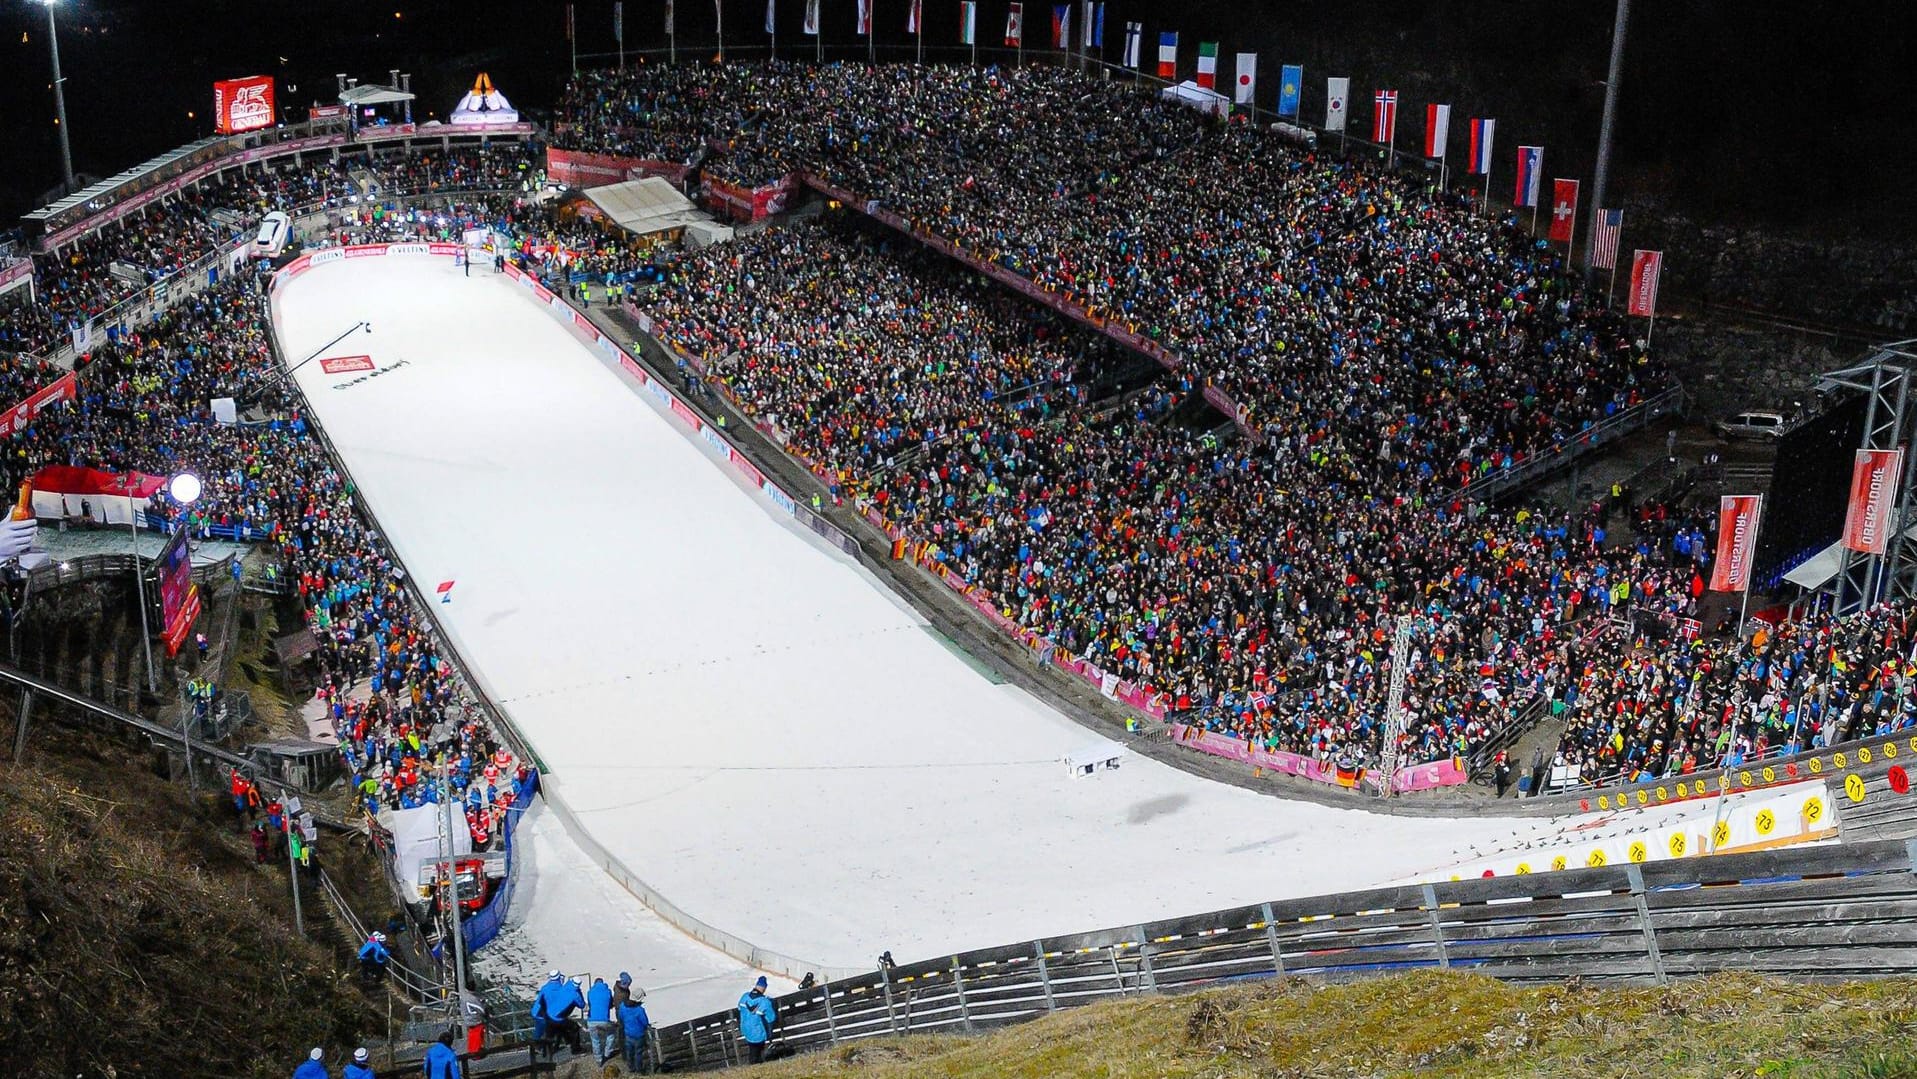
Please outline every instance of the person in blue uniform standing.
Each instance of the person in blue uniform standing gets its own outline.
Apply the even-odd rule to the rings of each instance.
[[[763,1062],[773,1026],[777,1018],[776,1007],[766,992],[768,984],[765,976],[760,976],[750,990],[741,997],[737,1006],[741,1035],[746,1044],[749,1063]]]

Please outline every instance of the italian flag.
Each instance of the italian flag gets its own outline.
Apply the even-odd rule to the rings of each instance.
[[[1199,87],[1209,89],[1214,88],[1219,46],[1217,42],[1201,42],[1199,46],[1196,82]]]

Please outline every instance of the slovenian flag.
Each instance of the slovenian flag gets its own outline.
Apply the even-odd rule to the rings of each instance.
[[[1519,146],[1517,155],[1516,180],[1514,206],[1538,207],[1541,183],[1541,172],[1542,146]]]
[[[1178,34],[1174,32],[1162,32],[1160,37],[1158,77],[1168,79],[1175,77],[1178,51]]]
[[[1473,118],[1470,122],[1470,143],[1469,172],[1477,174],[1489,175],[1492,165],[1492,160],[1495,120],[1486,118]]]
[[[1198,51],[1198,62],[1196,82],[1200,88],[1214,89],[1219,45],[1215,42],[1201,42]]]

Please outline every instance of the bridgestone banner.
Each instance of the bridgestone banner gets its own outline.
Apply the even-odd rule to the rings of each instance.
[[[1862,553],[1880,555],[1886,552],[1892,526],[1892,512],[1902,471],[1903,449],[1857,451],[1842,543],[1848,549]]]
[[[1721,499],[1717,551],[1710,587],[1714,591],[1736,592],[1745,590],[1750,584],[1751,563],[1761,516],[1762,495],[1726,495]]]

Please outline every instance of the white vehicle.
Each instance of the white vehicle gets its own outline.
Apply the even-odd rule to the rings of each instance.
[[[1779,438],[1788,424],[1788,418],[1780,412],[1766,411],[1747,411],[1712,423],[1714,433],[1725,439],[1751,439],[1773,441]]]
[[[291,220],[284,212],[274,211],[264,217],[252,246],[252,255],[257,258],[273,258],[278,256],[291,240]]]

